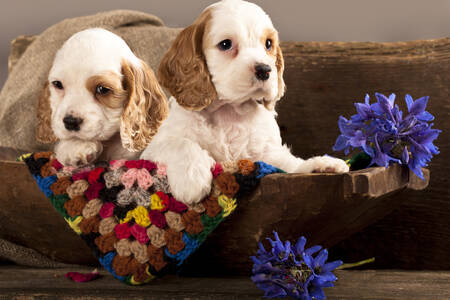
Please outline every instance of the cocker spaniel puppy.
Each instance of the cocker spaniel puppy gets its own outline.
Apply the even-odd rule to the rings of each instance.
[[[37,139],[44,143],[57,142],[54,150],[57,158],[62,164],[75,166],[92,162],[98,158],[106,160],[115,159],[136,159],[152,138],[168,112],[168,103],[150,67],[134,55],[123,39],[109,31],[95,27],[75,34],[67,40],[57,53],[48,76],[48,80],[38,102],[37,116],[38,120]]]
[[[277,33],[268,15],[257,5],[242,0],[225,0],[214,4],[205,9],[195,22],[180,33],[164,57],[159,67],[159,79],[161,84],[169,90],[175,99],[171,98],[169,115],[141,157],[163,163],[167,165],[167,173],[172,192],[177,199],[189,204],[200,200],[209,193],[212,179],[211,170],[216,161],[221,162],[242,159],[261,160],[289,172],[307,173],[312,172],[348,172],[348,167],[344,161],[327,156],[314,157],[306,160],[293,156],[288,147],[282,144],[279,128],[276,122],[275,103],[284,95],[285,85],[283,79],[284,62]]]

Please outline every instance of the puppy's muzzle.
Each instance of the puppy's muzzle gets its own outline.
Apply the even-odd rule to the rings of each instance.
[[[258,80],[264,81],[268,80],[270,76],[271,68],[269,65],[260,63],[255,65],[255,75]]]
[[[81,123],[82,125],[83,119],[75,117],[74,117],[71,115],[67,115],[63,118],[63,122],[66,129],[70,131],[79,131],[80,129],[80,128]]]

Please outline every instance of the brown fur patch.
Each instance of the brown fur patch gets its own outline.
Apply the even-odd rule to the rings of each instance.
[[[159,66],[158,76],[161,84],[168,89],[180,105],[189,110],[201,110],[210,104],[217,98],[217,94],[211,79],[203,52],[203,39],[211,18],[211,12],[208,8],[195,20],[193,24],[186,28],[178,35],[168,51],[164,56]]]
[[[277,97],[275,101],[264,101],[264,106],[269,110],[274,110],[275,105],[278,100],[284,95],[285,89],[285,84],[283,79],[284,67],[284,61],[282,51],[279,45],[279,40],[278,33],[273,29],[269,28],[264,30],[263,34],[261,38],[261,42],[262,42],[265,48],[266,39],[272,39],[272,46],[270,50],[266,50],[268,54],[274,56],[276,59],[275,65],[276,65],[278,76],[278,93]]]
[[[49,82],[47,81],[44,86],[38,99],[37,110],[36,109],[37,115],[37,119],[36,138],[39,142],[44,143],[54,143],[57,139],[52,130],[51,125],[51,115],[52,113],[50,103],[50,97]]]
[[[86,87],[99,102],[107,107],[115,109],[123,107],[127,97],[127,93],[124,89],[122,83],[122,76],[119,75],[113,72],[109,72],[99,75],[91,76],[86,83]],[[96,92],[97,88],[100,85],[104,87],[110,89],[110,90],[107,94],[103,95]]]
[[[278,44],[278,36],[277,32],[273,29],[272,28],[268,28],[264,30],[260,40],[263,46],[265,47],[267,38],[272,40],[272,46],[270,49],[266,49],[266,52],[273,56],[274,57],[276,57],[276,51],[277,53],[276,47]]]
[[[277,96],[278,100],[284,95],[286,88],[283,78],[284,68],[284,60],[281,48],[277,42],[276,47],[276,58],[277,56],[276,65],[278,73],[278,94]]]
[[[123,84],[127,94],[126,106],[122,115],[120,133],[123,146],[131,151],[141,151],[146,147],[156,133],[163,120],[167,117],[169,109],[167,100],[152,70],[145,62],[141,61],[141,66],[137,67],[124,60],[122,62]]]

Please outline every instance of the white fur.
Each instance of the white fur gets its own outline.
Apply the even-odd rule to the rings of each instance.
[[[121,141],[118,135],[123,108],[113,109],[105,106],[98,102],[86,87],[86,82],[91,76],[104,74],[106,72],[114,72],[121,77],[121,60],[125,59],[135,65],[140,65],[138,58],[134,55],[123,39],[109,31],[98,28],[94,28],[78,32],[68,39],[57,53],[48,77],[50,92],[50,102],[52,113],[51,120],[52,130],[59,141],[55,148],[56,157],[65,165],[74,165],[91,162],[101,155],[103,159],[135,158],[140,154],[129,152],[121,146]],[[79,131],[70,131],[65,128],[63,118],[69,114],[84,119]],[[61,81],[65,90],[58,90],[50,83],[56,80]],[[108,144],[108,147],[103,147],[103,144]]]
[[[260,99],[264,98],[272,100],[277,96],[278,75],[274,57],[267,54],[261,40],[265,29],[274,29],[272,22],[266,13],[258,5],[240,0],[226,0],[214,4],[210,6],[212,13],[212,21],[209,30],[204,39],[209,42],[203,45],[203,49],[207,63],[219,100],[231,102],[235,104],[244,102],[250,99]],[[258,81],[254,75],[254,67],[256,63],[263,63],[269,65],[272,69],[270,79],[264,82]],[[233,41],[233,50],[238,50],[238,55],[234,57],[219,50],[216,45],[225,38]]]
[[[206,108],[199,112],[186,110],[177,104],[174,98],[170,99],[170,114],[141,157],[163,163],[167,165],[167,173],[173,194],[179,200],[189,204],[199,201],[209,193],[212,179],[211,170],[215,162],[233,161],[241,159],[260,160],[280,168],[288,172],[309,173],[314,171],[319,172],[348,172],[348,167],[344,161],[327,156],[315,157],[305,160],[293,156],[287,146],[282,144],[279,128],[275,119],[276,113],[265,108],[258,100],[278,100],[278,77],[274,56],[267,55],[261,40],[261,36],[264,29],[273,27],[271,20],[259,6],[240,0],[225,0],[212,5],[212,18],[209,32],[205,33],[210,44],[202,45],[210,74],[219,98]],[[253,67],[257,63],[267,63],[273,68],[268,81],[262,82],[255,79]],[[224,39],[231,39],[239,50],[237,57],[231,57],[214,46]]]

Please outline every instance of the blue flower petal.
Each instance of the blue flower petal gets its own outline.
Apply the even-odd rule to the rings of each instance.
[[[251,280],[256,283],[261,283],[270,282],[270,276],[266,274],[262,273],[260,273],[253,276],[251,276]]]
[[[392,111],[393,114],[395,119],[395,123],[398,124],[402,121],[402,112],[399,108],[396,104]]]
[[[391,111],[392,108],[390,100],[384,95],[379,93],[375,93],[375,95],[378,101],[380,107],[383,112],[384,113],[388,115],[392,112]]]
[[[414,101],[414,102],[411,106],[409,112],[411,113],[409,114],[417,115],[421,114],[425,110],[429,97],[427,96],[423,97],[422,97]]]
[[[339,135],[335,143],[335,144],[332,149],[335,151],[340,151],[346,149],[348,146],[348,138],[342,135]]]
[[[417,120],[415,116],[414,115],[410,115],[408,116],[400,122],[399,126],[399,130],[405,132],[405,130],[407,131],[417,123]]]
[[[418,120],[427,122],[432,121],[434,120],[434,116],[430,113],[427,111],[423,111],[423,112],[419,114],[416,116]]]
[[[303,255],[303,259],[306,265],[312,270],[314,269],[314,259],[309,255],[304,252]]]
[[[338,267],[343,264],[343,262],[339,260],[331,262],[325,264],[321,267],[321,271],[324,272],[330,272]]]
[[[374,149],[366,144],[365,143],[362,147],[365,153],[369,155],[372,159],[375,155],[375,153]]]
[[[310,255],[312,255],[317,252],[321,250],[322,248],[322,246],[318,245],[314,245],[316,246],[313,246],[305,250],[305,254]]]
[[[366,138],[364,134],[361,130],[357,130],[355,133],[355,135],[348,140],[348,142],[353,148],[361,147],[366,144]]]
[[[314,268],[316,268],[322,266],[324,264],[328,257],[328,253],[327,249],[324,249],[319,252],[319,254],[315,257],[314,262]]]
[[[365,103],[366,105],[370,105],[370,98],[369,94],[366,93],[365,98]]]
[[[320,285],[321,288],[334,287],[334,283],[331,281],[325,281],[327,282],[322,282]]]
[[[324,291],[319,287],[314,287],[310,290],[310,294],[314,299],[321,300],[326,299],[326,297]]]
[[[388,100],[390,104],[391,109],[394,105],[396,96],[394,93],[393,93],[392,92],[389,96]]]
[[[411,107],[414,101],[412,97],[410,96],[412,95],[406,94],[405,99],[405,100],[407,107],[409,113],[411,109]]]
[[[427,146],[431,153],[431,154],[435,155],[440,153],[438,149],[433,143],[429,143]]]
[[[353,136],[355,131],[357,127],[353,126],[352,127],[352,122],[348,120],[342,116],[340,116],[338,121],[338,125],[342,134],[349,137]]]
[[[365,120],[369,118],[371,111],[370,105],[369,105],[362,103],[355,103],[355,106],[358,114],[362,120]]]
[[[413,173],[421,179],[424,180],[424,178],[423,173],[419,164],[418,165],[415,158],[414,158],[410,160],[408,166]]]
[[[411,153],[413,153],[415,155],[422,155],[422,154],[426,155],[430,155],[431,153],[429,149],[424,145],[418,142],[414,139],[410,137],[409,139],[408,137],[409,142],[414,146],[415,151]]]
[[[282,288],[275,285],[273,285],[267,288],[264,297],[271,298],[282,298],[287,296],[287,295],[286,291]]]
[[[380,115],[384,114],[384,112],[379,103],[375,103],[371,104],[371,110],[377,114]]]
[[[321,281],[319,282],[336,281],[337,279],[337,278],[333,273],[329,272],[325,273],[323,273],[317,276],[317,280]]]
[[[428,144],[434,141],[438,136],[441,132],[441,130],[436,129],[432,129],[425,132],[421,135],[417,136],[415,136],[414,140],[418,143],[424,145],[424,144]]]
[[[298,240],[294,247],[295,255],[301,255],[304,251],[304,247],[306,244],[306,238],[303,236],[301,236]]]
[[[379,145],[377,134],[375,136],[375,144],[376,148],[375,155],[371,161],[379,166],[386,167],[388,166],[388,162],[387,155],[381,151],[381,149]]]

